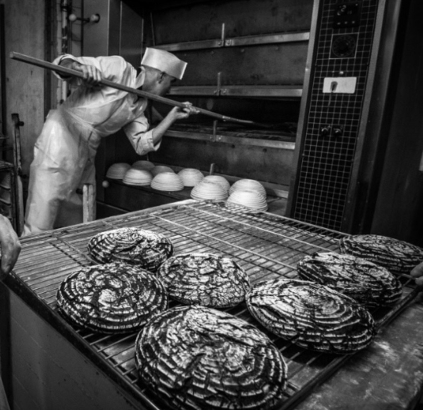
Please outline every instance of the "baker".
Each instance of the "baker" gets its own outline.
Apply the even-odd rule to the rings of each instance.
[[[0,246],[1,250],[0,279],[1,281],[12,270],[18,258],[19,254],[21,250],[21,245],[17,235],[12,226],[10,222],[4,215],[0,214]]]
[[[1,252],[0,275],[0,280],[3,280],[8,273],[12,270],[17,260],[21,250],[21,245],[17,235],[8,219],[4,215],[0,214],[0,240]],[[0,377],[0,409],[4,410],[8,410],[10,409],[2,381]]]
[[[82,199],[75,191],[86,183],[92,184],[95,190],[95,175],[94,160],[101,138],[115,133],[123,128],[137,154],[142,155],[159,149],[163,135],[174,122],[199,112],[188,102],[183,103],[185,108],[173,107],[155,128],[149,129],[149,123],[144,113],[148,104],[148,99],[109,87],[99,86],[99,82],[103,79],[161,96],[167,93],[174,81],[182,79],[187,64],[169,52],[157,49],[147,48],[142,59],[139,71],[119,56],[95,57],[75,57],[69,54],[61,55],[52,64],[57,64],[83,73],[83,79],[73,76],[67,77],[56,75],[76,87],[66,101],[56,109],[49,112],[41,133],[35,144],[33,161],[30,167],[29,184],[24,228],[22,236],[82,222]]]

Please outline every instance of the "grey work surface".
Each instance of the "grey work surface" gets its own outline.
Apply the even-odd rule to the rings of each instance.
[[[352,357],[345,365],[323,384],[315,389],[306,400],[299,404],[298,410],[353,410],[377,410],[414,409],[418,403],[422,393],[423,381],[423,297],[421,293],[414,303],[405,310],[391,323],[380,332],[370,346]]]

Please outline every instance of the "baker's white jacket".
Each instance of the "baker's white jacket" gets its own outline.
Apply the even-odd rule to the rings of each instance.
[[[89,182],[95,189],[95,176],[94,159],[101,139],[115,133],[123,128],[136,152],[141,156],[160,147],[160,143],[154,145],[148,121],[144,114],[147,104],[146,99],[110,87],[92,88],[85,87],[79,78],[73,77],[68,81],[76,87],[66,101],[55,110],[50,111],[34,147],[34,159],[30,167],[29,189],[26,210],[24,230],[22,236],[82,222],[82,201],[76,190]],[[84,64],[94,65],[102,72],[103,78],[133,88],[139,88],[144,83],[144,71],[137,76],[137,70],[120,56],[96,57],[77,57],[67,54],[54,59],[53,64],[59,64],[62,59],[69,58]]]

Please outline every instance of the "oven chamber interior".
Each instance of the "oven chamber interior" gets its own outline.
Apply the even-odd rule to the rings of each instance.
[[[270,195],[287,199],[293,171],[293,162],[313,10],[313,0],[273,0],[187,1],[108,1],[85,4],[84,16],[99,12],[102,16],[100,23],[84,27],[84,55],[119,54],[136,67],[146,47],[155,47],[170,51],[189,64],[183,78],[171,90],[167,97],[179,101],[191,101],[195,106],[227,116],[256,122],[260,125],[225,122],[202,114],[174,124],[166,134],[159,150],[141,158],[133,150],[122,131],[103,140],[96,159],[98,201],[106,205],[129,211],[162,204],[161,200],[147,200],[150,192],[143,190],[143,199],[135,203],[117,200],[140,194],[140,190],[110,181],[112,189],[102,187],[108,167],[117,162],[132,163],[139,159],[147,159],[157,164],[166,164],[177,170],[184,168],[197,168],[207,175],[210,171],[227,177],[231,182],[241,178],[256,179],[263,183]],[[164,116],[171,107],[154,102],[154,108]]]

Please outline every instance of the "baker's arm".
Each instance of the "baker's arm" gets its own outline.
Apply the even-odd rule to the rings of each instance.
[[[416,284],[418,286],[423,286],[423,262],[422,262],[413,268],[411,272],[411,276],[415,278]]]
[[[187,106],[182,109],[178,107],[173,107],[172,109],[155,128],[148,130],[149,124],[145,116],[143,115],[138,118],[124,127],[124,130],[127,136],[138,155],[144,155],[152,151],[157,151],[161,145],[162,137],[168,129],[175,121],[186,118],[190,115],[198,113],[198,111],[189,103],[183,103]]]
[[[58,65],[83,73],[83,82],[86,86],[91,87],[96,87],[103,78],[102,71],[93,64],[84,64],[76,60],[77,59],[70,55],[65,55],[57,61]],[[66,77],[65,78],[62,74],[62,78],[66,80],[72,76]]]
[[[177,107],[173,107],[169,112],[163,119],[153,130],[152,138],[154,144],[158,144],[162,138],[165,133],[175,121],[187,118],[193,114],[198,114],[199,111],[195,108],[194,108],[190,102],[184,102],[185,107],[183,108]]]
[[[152,110],[152,115],[151,122],[155,124],[163,120],[164,117],[159,113],[157,109],[153,106],[151,112]]]
[[[9,220],[4,216],[0,214],[0,233],[1,255],[1,264],[0,268],[1,274],[1,279],[10,272],[13,268],[18,258],[19,254],[21,250],[21,245],[16,233],[13,228]]]

